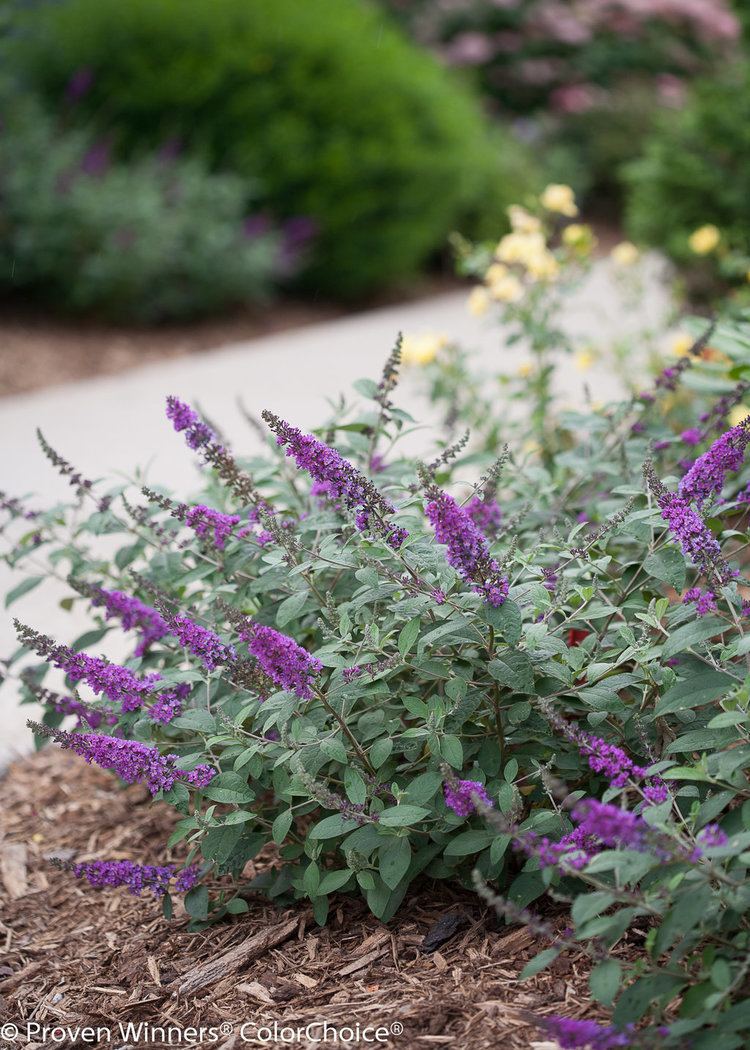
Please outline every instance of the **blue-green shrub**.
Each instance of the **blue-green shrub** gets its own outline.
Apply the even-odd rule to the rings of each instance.
[[[361,0],[282,0],[271,5],[264,0],[72,0],[46,9],[26,26],[24,47],[17,50],[20,71],[56,105],[76,70],[91,69],[94,83],[73,111],[114,135],[119,151],[128,156],[175,136],[214,166],[261,180],[265,205],[277,217],[307,216],[320,228],[306,286],[341,297],[354,295],[413,276],[429,254],[442,247],[453,227],[481,211],[486,221],[496,220],[528,174],[520,159],[520,146],[486,124],[473,98],[428,55],[408,43],[381,15]]]
[[[281,236],[272,230],[250,237],[243,224],[248,204],[248,184],[236,176],[209,174],[199,161],[145,157],[129,163],[111,163],[107,143],[80,131],[62,131],[34,105],[16,106],[7,110],[0,147],[0,290],[8,294],[20,292],[64,312],[96,314],[120,321],[151,322],[195,316],[266,298],[281,270]]]

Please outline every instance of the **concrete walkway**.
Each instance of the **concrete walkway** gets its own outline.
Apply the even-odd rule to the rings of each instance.
[[[120,375],[55,388],[0,402],[0,489],[14,495],[36,493],[42,506],[66,495],[66,484],[56,475],[39,450],[34,431],[40,425],[51,444],[88,477],[131,477],[138,466],[150,482],[167,484],[177,496],[185,499],[196,485],[195,459],[164,420],[164,398],[169,392],[199,404],[209,417],[218,421],[235,449],[250,449],[258,440],[235,407],[238,395],[253,414],[267,407],[305,429],[315,425],[327,414],[326,399],[350,390],[352,381],[365,375],[377,379],[397,333],[440,332],[474,350],[482,366],[512,373],[526,357],[522,348],[504,348],[502,331],[489,319],[476,319],[467,314],[464,292],[356,315],[161,364],[152,365]],[[630,332],[662,328],[669,309],[668,296],[658,280],[659,262],[646,263],[643,295],[637,316],[622,305],[609,262],[600,262],[566,305],[561,323],[570,334],[601,347]],[[0,658],[16,647],[11,620],[13,614],[38,628],[68,642],[88,626],[81,616],[63,611],[58,604],[65,591],[53,582],[41,586],[0,615]],[[31,709],[17,707],[13,681],[0,688],[0,763],[30,744],[24,722]],[[616,397],[620,391],[613,372],[604,362],[584,375],[569,366],[560,378],[558,393],[567,401],[580,399],[585,381],[598,399]],[[419,378],[416,368],[399,389],[399,404],[418,410]],[[19,578],[0,565],[0,593],[5,593]]]

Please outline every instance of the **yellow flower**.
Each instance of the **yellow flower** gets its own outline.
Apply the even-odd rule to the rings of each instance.
[[[516,232],[525,233],[531,233],[540,231],[541,227],[541,223],[540,219],[530,213],[523,208],[517,205],[511,205],[507,210],[512,229]]]
[[[574,363],[577,370],[581,372],[588,371],[596,361],[596,355],[589,349],[584,349],[577,352],[574,357]]]
[[[674,355],[680,357],[687,356],[695,341],[693,337],[687,333],[680,333],[674,337],[671,347],[671,350]]]
[[[487,311],[490,304],[490,299],[488,291],[483,287],[478,286],[473,289],[468,298],[467,306],[470,313],[475,316],[483,316]]]
[[[500,264],[496,264],[488,270],[487,279],[489,294],[493,300],[504,302],[517,302],[523,295],[523,285],[516,275]],[[492,275],[489,271],[495,271]]]
[[[629,267],[634,265],[640,258],[640,253],[637,247],[632,242],[624,241],[615,246],[611,252],[611,257],[616,265],[624,267]]]
[[[702,255],[707,255],[714,251],[719,245],[721,238],[721,234],[718,228],[712,224],[707,224],[695,230],[689,238],[688,242],[691,249],[695,254]]]
[[[728,414],[728,421],[731,427],[737,426],[750,415],[750,407],[744,404],[741,404],[734,407]]]
[[[552,280],[556,279],[559,273],[559,264],[554,256],[551,252],[544,250],[529,257],[526,262],[526,266],[529,274],[536,280]]]
[[[540,198],[542,206],[549,211],[555,212],[571,218],[578,215],[578,208],[575,202],[574,192],[571,187],[563,184],[550,184],[545,189]]]
[[[534,373],[534,367],[532,363],[527,361],[520,364],[517,369],[517,375],[521,378],[527,378]]]
[[[422,333],[420,334],[408,334],[404,336],[401,348],[401,360],[404,365],[425,365],[435,360],[439,351],[448,344],[447,336],[436,333]]]
[[[588,253],[594,246],[596,242],[593,232],[589,226],[585,224],[574,223],[565,227],[562,234],[563,243],[568,247],[584,255]]]
[[[539,231],[527,233],[513,232],[503,237],[496,248],[496,257],[501,263],[526,265],[529,258],[533,257],[546,250],[546,243],[543,234]]]

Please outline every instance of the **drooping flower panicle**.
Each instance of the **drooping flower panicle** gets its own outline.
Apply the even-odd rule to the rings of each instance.
[[[679,487],[680,497],[701,507],[709,498],[721,494],[727,474],[738,470],[743,462],[747,445],[750,440],[750,416],[743,422],[727,431],[712,444],[710,448],[697,459],[683,478]]]
[[[169,893],[170,883],[174,880],[174,889],[178,892],[187,892],[194,887],[200,877],[200,869],[196,866],[191,866],[178,871],[174,865],[157,866],[153,865],[140,865],[130,861],[94,861],[72,864],[69,869],[76,878],[84,878],[93,888],[109,888],[126,887],[130,895],[139,896],[146,890],[159,898]]]
[[[446,806],[460,817],[467,817],[476,810],[476,797],[486,807],[493,808],[493,803],[481,782],[469,780],[448,780],[444,785],[444,797]]]
[[[239,632],[240,638],[247,643],[249,652],[258,662],[263,672],[282,689],[295,693],[302,699],[310,699],[312,695],[312,684],[322,669],[322,663],[290,637],[270,627],[246,620]]]
[[[138,598],[116,590],[111,591],[99,587],[90,589],[91,598],[93,606],[104,606],[107,618],[118,618],[124,630],[139,630],[140,639],[135,650],[135,656],[143,656],[150,645],[164,637],[169,631],[168,625],[157,610],[145,604]]]
[[[179,781],[199,787],[206,786],[217,772],[211,767],[204,764],[187,773],[175,767],[179,757],[174,754],[162,755],[158,748],[139,742],[106,735],[87,733],[70,733],[54,729],[29,721],[29,726],[35,733],[52,738],[65,749],[73,751],[89,763],[93,763],[116,774],[128,784],[143,783],[154,796],[160,791],[168,791]]]
[[[184,402],[170,394],[167,398],[166,414],[177,433],[184,432],[186,442],[191,449],[196,450],[207,444],[217,441],[215,433],[208,425],[201,420],[197,412]]]
[[[236,655],[234,648],[224,643],[215,632],[203,627],[186,617],[175,617],[170,622],[170,631],[175,635],[182,646],[186,648],[195,656],[199,658],[207,670],[212,671],[222,664],[235,659]]]
[[[339,500],[350,510],[355,512],[355,525],[361,531],[370,531],[382,536],[388,545],[397,550],[408,536],[407,531],[388,520],[395,511],[393,504],[383,496],[376,486],[337,451],[313,436],[304,433],[268,411],[263,411],[263,418],[277,437],[277,443],[285,448],[285,454],[293,459],[299,468],[306,471],[318,485],[318,495],[323,492],[334,501]]]
[[[492,557],[485,537],[466,509],[462,508],[450,495],[432,486],[427,493],[430,498],[425,510],[427,517],[433,527],[437,541],[448,546],[447,561],[477,593],[481,594],[487,604],[496,607],[504,603],[508,595],[509,581],[502,575],[499,565]]]

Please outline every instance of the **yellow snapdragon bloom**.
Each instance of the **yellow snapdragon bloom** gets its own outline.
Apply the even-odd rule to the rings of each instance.
[[[577,223],[573,223],[565,227],[562,234],[562,240],[564,245],[582,255],[586,255],[592,250],[596,243],[596,239],[590,226],[586,224]]]
[[[691,249],[695,254],[702,255],[707,255],[714,251],[719,245],[721,238],[721,234],[718,228],[712,224],[706,224],[693,232],[690,236],[688,242]]]
[[[520,364],[517,369],[517,375],[521,378],[528,378],[535,372],[534,366],[531,362],[527,361]]]
[[[734,407],[728,415],[728,421],[731,427],[737,426],[750,415],[750,407],[743,403]]]
[[[507,210],[512,229],[516,232],[523,233],[533,233],[541,230],[541,220],[527,211],[527,210],[517,205],[511,205]]]
[[[468,298],[467,307],[470,313],[474,316],[483,316],[487,311],[490,304],[490,298],[487,289],[483,287],[477,286],[471,292]]]
[[[408,334],[403,337],[401,348],[401,362],[406,365],[424,365],[434,361],[440,350],[448,345],[448,339],[445,335],[437,333],[422,333],[420,334]]]
[[[640,253],[636,245],[628,241],[623,241],[615,246],[611,252],[611,258],[616,265],[624,267],[629,267],[634,265],[640,259]]]
[[[571,218],[578,215],[578,208],[575,202],[575,196],[571,187],[564,184],[549,184],[541,194],[540,201],[543,207],[549,211],[555,212]]]

